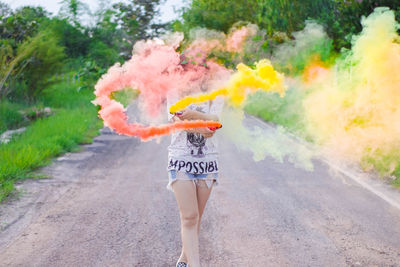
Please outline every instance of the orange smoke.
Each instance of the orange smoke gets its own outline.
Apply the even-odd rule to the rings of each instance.
[[[186,121],[176,122],[172,124],[167,124],[159,126],[146,126],[136,123],[128,123],[128,118],[122,105],[118,102],[107,97],[98,96],[95,103],[101,105],[101,109],[99,112],[99,116],[103,119],[105,126],[107,126],[120,134],[137,137],[145,141],[164,135],[167,135],[179,130],[184,130],[196,128],[210,127],[211,128],[220,128],[221,126],[220,122],[206,121]]]
[[[319,57],[318,57],[314,59],[305,67],[304,72],[302,77],[304,81],[306,84],[323,82],[330,72],[330,70],[326,65]]]

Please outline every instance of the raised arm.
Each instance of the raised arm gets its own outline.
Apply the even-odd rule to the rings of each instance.
[[[219,121],[219,119],[217,115],[213,114],[207,114],[193,110],[186,109],[188,110],[182,110],[182,115],[177,115],[178,118],[182,120],[196,120],[215,121]]]

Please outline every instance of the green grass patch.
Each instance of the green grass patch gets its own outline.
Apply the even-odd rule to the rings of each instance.
[[[393,175],[396,177],[396,178],[397,179],[393,180],[392,185],[400,189],[400,158],[397,158],[399,163],[398,163],[396,168],[392,174]]]
[[[54,108],[72,109],[86,107],[93,107],[93,105],[90,101],[94,99],[94,95],[93,90],[85,89],[79,90],[80,86],[79,84],[72,84],[64,82],[52,85],[44,90],[38,100],[42,105],[47,106]]]
[[[0,103],[0,134],[7,130],[8,129],[12,129],[17,128],[23,125],[24,124],[24,120],[23,116],[19,111],[24,108],[24,106],[20,104],[12,103],[6,100],[1,100]]]
[[[13,184],[15,180],[33,177],[32,171],[39,167],[47,165],[53,157],[57,156],[65,152],[75,151],[79,148],[79,144],[91,143],[94,136],[98,135],[99,129],[103,126],[97,115],[97,108],[90,102],[93,98],[93,92],[89,90],[78,91],[76,86],[63,83],[52,86],[45,90],[39,101],[45,106],[50,106],[55,113],[53,116],[39,119],[30,125],[24,133],[14,137],[10,143],[6,144],[0,145],[0,201],[4,199],[13,189]]]
[[[400,176],[395,176],[397,177],[394,181],[393,179],[392,185],[395,187],[400,189]]]
[[[28,127],[27,131],[13,139],[10,143],[0,146],[0,181],[1,185],[0,192],[0,201],[11,192],[13,181],[29,177],[31,171],[37,168],[48,164],[51,158],[62,153],[75,150],[79,144],[91,142],[93,137],[97,135],[101,124],[97,118],[95,108],[87,109],[63,110],[58,111],[54,116],[36,121],[35,123]]]
[[[361,168],[368,170],[372,169],[376,170],[381,177],[393,176],[397,178],[391,183],[396,187],[400,187],[400,152],[399,145],[393,145],[393,148],[389,150],[383,150],[377,149],[374,153],[370,153],[362,158],[361,163]]]
[[[291,87],[286,93],[286,96],[282,98],[278,94],[259,91],[249,96],[245,106],[245,111],[249,114],[256,116],[266,121],[269,121],[283,126],[291,132],[298,135],[307,140],[311,141],[311,136],[307,135],[304,119],[304,113],[301,101],[303,98],[302,92]]]

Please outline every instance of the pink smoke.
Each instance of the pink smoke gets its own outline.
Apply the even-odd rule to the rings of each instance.
[[[235,30],[230,34],[226,40],[226,47],[227,51],[232,52],[241,52],[245,43],[245,42],[248,37],[256,34],[256,30],[254,27],[250,27],[250,25],[246,27],[242,27],[239,29]]]
[[[174,45],[167,45],[162,42],[152,40],[144,42],[140,42],[135,46],[132,58],[121,66],[118,62],[105,73],[95,86],[95,92],[96,98],[93,103],[102,107],[99,113],[100,117],[104,120],[104,124],[121,134],[140,137],[143,141],[156,136],[165,134],[169,134],[179,129],[187,129],[199,127],[219,127],[220,123],[210,122],[184,122],[156,127],[148,127],[138,124],[129,124],[125,111],[122,105],[114,100],[110,99],[111,93],[129,87],[140,91],[139,101],[147,116],[154,118],[158,117],[166,100],[167,96],[171,93],[181,96],[200,91],[204,83],[208,83],[213,79],[219,79],[217,73],[221,72],[228,72],[225,68],[211,61],[206,61],[206,54],[202,51],[198,49],[190,49],[183,55],[176,51]]]

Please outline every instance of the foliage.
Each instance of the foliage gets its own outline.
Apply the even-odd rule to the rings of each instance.
[[[73,67],[75,64],[75,70],[78,70],[74,72],[73,72],[76,78],[78,78],[79,76],[80,82],[78,90],[84,89],[88,89],[92,90],[93,89],[93,85],[99,78],[102,75],[106,72],[107,68],[103,68],[96,63],[97,62],[88,58],[79,58],[81,59],[76,59],[75,62],[71,62]]]
[[[13,182],[18,179],[30,177],[33,170],[48,163],[51,158],[63,152],[77,149],[79,143],[88,143],[102,125],[97,116],[97,108],[90,102],[93,98],[93,84],[113,63],[129,58],[133,44],[138,40],[154,36],[169,26],[157,22],[158,6],[163,0],[132,0],[112,6],[110,1],[102,0],[101,9],[95,13],[95,22],[89,26],[82,25],[82,16],[91,12],[80,0],[63,0],[61,12],[58,17],[53,17],[41,7],[23,7],[14,11],[0,1],[0,131],[21,126],[25,122],[21,110],[29,110],[37,106],[50,106],[56,115],[35,121],[28,128],[26,132],[14,137],[10,143],[0,146],[0,201],[13,190]],[[136,92],[130,90],[114,95],[115,98],[126,103],[136,96]],[[75,76],[75,83],[63,82],[56,78],[65,75],[70,77]]]
[[[82,107],[89,107],[93,105],[90,102],[94,96],[89,90],[79,90],[79,84],[73,85],[67,82],[62,82],[55,84],[48,87],[42,92],[38,100],[43,106],[48,106],[52,108],[58,109],[62,108],[67,109],[78,109]]]
[[[88,5],[79,0],[63,0],[60,2],[61,6],[59,14],[60,18],[65,19],[66,19],[73,25],[78,28],[81,28],[81,17],[86,14],[90,16],[90,10]]]
[[[89,47],[89,50],[88,57],[96,61],[96,64],[103,68],[106,68],[118,61],[120,60],[119,54],[118,53],[115,49],[111,48],[101,41],[92,41]]]
[[[0,9],[3,10],[0,14],[0,39],[7,39],[12,40],[15,45],[37,34],[39,26],[45,21],[48,20],[49,13],[41,7],[34,7],[26,6],[16,10],[15,12],[8,10]]]
[[[16,128],[22,125],[24,120],[23,116],[22,115],[19,111],[21,110],[22,106],[19,104],[12,103],[8,101],[4,100],[0,102],[0,134],[8,129]]]
[[[400,188],[400,171],[398,171],[395,173],[395,177],[398,177],[394,179],[396,180],[393,180],[392,185],[398,188]],[[399,167],[397,170],[400,169]]]
[[[2,2],[0,2],[0,18],[3,19],[8,15],[12,13],[12,11],[9,5],[6,4]]]
[[[89,143],[92,137],[97,134],[97,130],[99,126],[94,107],[85,109],[61,110],[55,115],[51,117],[37,121],[32,126],[28,127],[27,131],[12,140],[11,142],[0,147],[0,183],[0,200],[11,191],[10,184],[16,179],[29,177],[29,173],[36,168],[44,165],[48,162],[50,158],[64,152],[71,151],[77,148],[77,145],[81,143]]]
[[[251,0],[236,0],[230,1],[208,0],[193,0],[191,4],[188,8],[184,8],[182,16],[184,23],[184,29],[188,29],[198,27],[203,27],[226,32],[231,28],[233,24],[239,21],[245,21],[255,23],[256,21],[254,16],[257,12],[257,1]]]
[[[359,1],[355,0],[244,0],[223,1],[211,0],[193,0],[189,6],[183,9],[182,13],[183,23],[179,21],[175,21],[173,25],[174,29],[186,32],[191,28],[200,27],[204,27],[221,31],[227,32],[233,24],[239,21],[244,21],[257,24],[262,29],[266,30],[270,38],[277,32],[283,32],[291,36],[292,33],[303,29],[306,21],[311,19],[320,23],[325,26],[329,36],[332,38],[335,49],[339,52],[342,47],[350,47],[351,41],[351,36],[361,31],[361,20],[362,16],[368,16],[376,6],[386,6],[396,11],[396,17],[400,21],[400,0],[384,0],[380,1],[368,0]]]
[[[70,71],[64,68],[71,64],[67,62],[79,62],[79,64],[72,64],[78,76],[83,76],[86,83],[82,86],[87,87],[102,75],[108,67],[116,62],[130,57],[132,46],[137,40],[154,36],[168,26],[158,23],[155,19],[158,14],[158,6],[162,0],[145,1],[141,0],[132,0],[127,3],[118,3],[113,6],[103,0],[103,6],[96,14],[97,18],[94,26],[82,26],[80,20],[84,14],[90,14],[88,7],[80,0],[63,0],[59,17],[51,17],[43,8],[25,6],[14,11],[4,4],[0,4],[0,98],[17,99],[26,98],[32,102],[48,84],[49,80],[54,81],[52,75]]]
[[[123,31],[123,37],[127,42],[127,46],[123,52],[126,58],[130,55],[131,49],[133,45],[136,41],[150,38],[158,35],[168,26],[155,20],[159,13],[157,7],[163,0],[131,0],[127,3],[120,2],[113,5],[116,22]]]
[[[74,58],[82,56],[86,56],[88,52],[88,48],[90,44],[91,40],[87,33],[83,32],[79,29],[70,24],[66,19],[58,19],[56,18],[43,25],[43,29],[51,29],[60,41],[60,45],[64,46],[66,55],[70,58]]]
[[[27,39],[17,46],[15,57],[13,54],[10,46],[5,44],[0,49],[4,50],[5,52],[0,58],[2,65],[0,69],[0,96],[15,95],[17,86],[15,86],[17,82],[26,84],[24,92],[19,92],[18,94],[31,99],[38,94],[47,83],[49,78],[57,71],[57,68],[61,66],[61,61],[64,57],[63,47],[59,46],[58,41],[52,33],[47,31],[41,31],[36,36]]]
[[[286,96],[283,98],[276,94],[262,92],[258,92],[250,96],[245,105],[245,111],[250,114],[271,122],[285,126],[290,131],[299,135],[308,140],[312,140],[310,136],[303,134],[306,133],[305,128],[304,113],[301,99],[305,96],[302,96],[303,92],[295,88],[291,88],[286,92]]]
[[[28,87],[27,96],[31,98],[38,95],[48,83],[48,79],[62,67],[62,61],[65,57],[64,48],[59,45],[56,37],[50,31],[42,31],[28,42],[23,43],[17,50],[19,54],[21,51],[25,51],[29,48],[33,50],[22,63],[28,66],[26,68],[21,74],[21,78],[26,82]]]
[[[393,181],[393,185],[400,187],[400,152],[397,145],[392,145],[393,147],[390,152],[383,153],[381,150],[377,149],[372,155],[364,157],[362,160],[361,165],[365,170],[372,170],[370,169],[376,170],[381,176],[388,177],[386,176],[398,177]]]
[[[97,21],[95,27],[91,28],[90,31],[95,41],[100,41],[107,45],[107,47],[114,49],[116,52],[120,53],[122,48],[126,46],[126,41],[124,41],[124,32],[116,21],[116,17],[117,11],[112,9],[100,9],[97,13]]]
[[[93,137],[97,134],[101,124],[96,115],[98,109],[89,102],[93,97],[92,92],[88,90],[84,90],[78,91],[78,88],[67,84],[59,84],[48,88],[43,93],[41,99],[44,105],[52,107],[57,112],[54,116],[36,121],[33,125],[29,126],[26,132],[14,138],[10,143],[0,146],[0,201],[13,190],[13,184],[14,180],[24,178],[31,177],[31,171],[38,167],[47,164],[52,157],[64,152],[76,150],[79,143],[90,143]]]
[[[271,36],[275,31],[285,32],[289,34],[293,32],[298,31],[304,28],[306,19],[322,17],[330,13],[333,8],[333,1],[329,0],[286,0],[280,1],[262,0],[257,2],[259,4],[257,16],[257,24],[262,28],[266,29]]]
[[[360,22],[362,17],[366,17],[371,14],[376,7],[381,6],[385,6],[390,8],[395,11],[397,21],[400,21],[400,0],[361,0],[363,1],[355,0],[335,0],[333,13],[329,16],[322,16],[318,17],[319,21],[325,24],[328,33],[334,41],[335,48],[338,50],[343,47],[350,48],[351,44],[351,37],[361,31],[362,27]]]

